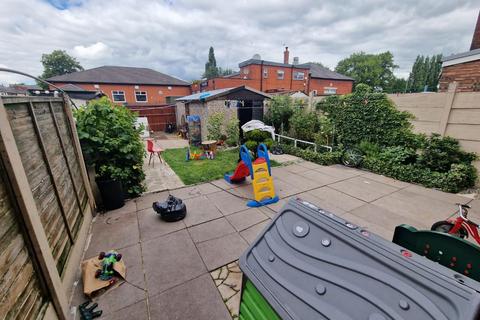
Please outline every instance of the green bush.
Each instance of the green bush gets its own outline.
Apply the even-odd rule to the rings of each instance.
[[[226,129],[226,144],[229,146],[237,146],[239,141],[239,121],[236,117],[232,117],[227,124]]]
[[[383,146],[390,146],[399,145],[410,146],[416,143],[416,135],[412,133],[410,121],[412,115],[406,112],[398,111],[393,104],[388,98],[386,94],[380,93],[374,93],[367,89],[362,85],[358,85],[354,93],[342,96],[329,96],[316,106],[319,109],[326,113],[333,123],[335,127],[335,132],[338,142],[351,146],[359,144],[362,141],[368,141]]]
[[[144,144],[140,137],[143,128],[135,128],[136,115],[124,106],[114,105],[105,97],[98,100],[92,100],[87,106],[74,111],[79,139],[88,165],[94,165],[99,179],[112,179],[121,181],[124,188],[129,195],[134,196],[141,194],[144,190],[143,182],[145,177],[143,170],[143,162],[145,154]]]
[[[318,116],[315,112],[309,112],[303,109],[296,109],[291,118],[290,119],[290,132],[289,136],[297,139],[309,141],[315,141],[315,134],[320,128]]]
[[[223,132],[222,131],[222,127],[225,116],[226,115],[222,112],[215,112],[208,117],[207,124],[207,138],[210,140],[220,140],[222,136]]]
[[[459,163],[469,164],[476,159],[475,154],[466,152],[461,150],[458,140],[450,137],[442,137],[438,134],[433,134],[425,140],[419,162],[432,170],[442,172],[448,172],[451,168],[452,164]]]
[[[291,145],[284,144],[280,144],[281,147],[284,153],[290,154],[301,158],[305,160],[310,161],[322,165],[329,165],[341,163],[341,159],[343,152],[342,150],[338,150],[331,152],[319,153],[314,151],[310,149],[302,149],[295,147]]]
[[[265,123],[274,127],[276,132],[278,133],[289,132],[289,121],[294,111],[291,97],[287,96],[275,96],[269,101],[264,117],[264,123]]]
[[[272,136],[270,132],[264,131],[262,131],[258,129],[254,129],[245,133],[245,139],[248,140],[252,140],[258,142],[262,142],[266,140],[267,139],[271,139]]]
[[[251,140],[249,140],[245,142],[245,144],[246,148],[253,152],[255,154],[256,154],[258,145],[259,143],[257,141]]]
[[[314,134],[314,140],[317,145],[325,145],[330,146],[333,144],[334,130],[333,124],[331,120],[327,117],[324,115],[320,115],[318,118],[318,123],[319,127],[318,131]]]

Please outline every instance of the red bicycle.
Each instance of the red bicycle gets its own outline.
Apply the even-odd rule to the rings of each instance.
[[[459,210],[458,209],[459,215],[456,217],[452,217],[445,220],[434,223],[431,228],[432,231],[442,232],[450,234],[459,237],[463,239],[471,235],[474,240],[480,245],[479,224],[476,223],[468,219],[468,210],[472,207],[466,204],[457,203]]]

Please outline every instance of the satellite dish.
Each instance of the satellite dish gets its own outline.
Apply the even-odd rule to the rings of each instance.
[[[258,54],[254,54],[252,58],[253,59],[257,60],[261,60],[261,56]]]

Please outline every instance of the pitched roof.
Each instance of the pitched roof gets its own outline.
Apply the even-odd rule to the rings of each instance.
[[[154,85],[175,85],[186,86],[190,83],[148,68],[127,67],[117,66],[103,66],[95,68],[48,78],[47,81],[54,82],[85,83],[108,83],[121,84]]]
[[[480,60],[480,48],[469,51],[456,54],[445,57],[442,58],[442,65],[443,67],[463,63],[469,62],[477,60]]]
[[[326,68],[316,64],[312,63],[307,63],[303,64],[297,65],[297,67],[304,67],[310,69],[310,73],[312,78],[332,79],[339,80],[348,80],[353,81],[354,79],[350,77],[344,75],[330,70]]]
[[[269,99],[271,97],[263,92],[254,89],[247,86],[238,86],[240,87],[225,88],[202,92],[183,97],[176,99],[178,101],[188,102],[197,101],[207,101],[215,99],[221,97],[236,93],[236,92],[245,90],[250,92],[264,97]]]
[[[90,90],[86,90],[80,87],[69,83],[70,84],[68,84],[58,87],[64,91],[88,91]],[[93,92],[95,92],[94,90]]]
[[[345,80],[354,81],[354,79],[350,77],[344,75],[330,70],[326,68],[313,63],[295,64],[287,64],[275,62],[256,59],[249,59],[244,61],[239,64],[239,67],[242,67],[253,64],[261,64],[271,66],[287,67],[289,68],[293,67],[303,69],[309,69],[312,78],[317,78],[339,80]]]

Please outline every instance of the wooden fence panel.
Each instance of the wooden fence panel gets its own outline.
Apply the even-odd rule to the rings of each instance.
[[[6,179],[6,173],[0,159],[0,319],[35,319],[41,315],[45,310],[48,300],[35,266],[30,252],[29,252],[25,238],[25,232],[22,226],[20,216],[14,205],[14,200],[11,195],[10,188]]]
[[[130,107],[130,111],[131,110],[137,113],[139,117],[147,117],[148,122],[150,130],[157,131],[165,131],[167,124],[176,124],[176,109],[174,105],[166,106],[150,107],[144,106],[146,107]]]

